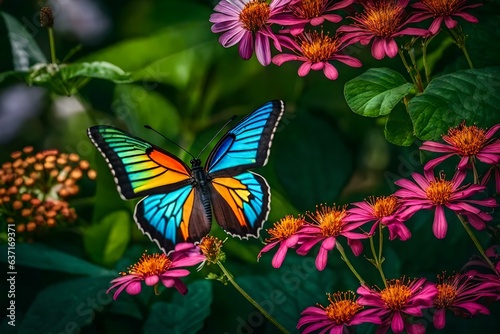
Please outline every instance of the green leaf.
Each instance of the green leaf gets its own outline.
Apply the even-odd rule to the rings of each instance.
[[[14,65],[14,69],[18,71],[25,71],[29,69],[29,67],[37,63],[47,63],[47,60],[33,38],[33,35],[28,32],[23,25],[10,15],[4,12],[0,12],[1,16],[2,16],[8,31],[8,37],[10,42]]]
[[[39,293],[22,319],[22,322],[19,329],[19,333],[25,334],[68,333],[75,333],[80,332],[80,328],[92,322],[97,312],[102,311],[106,305],[112,302],[112,296],[105,293],[110,281],[113,277],[92,277],[66,281],[52,285],[46,288]]]
[[[413,89],[413,84],[407,82],[399,73],[387,68],[372,68],[361,75],[347,82],[344,89],[344,95],[349,106],[354,112],[363,116],[372,117],[376,117],[389,114],[394,107],[398,104],[400,100],[408,94]]]
[[[47,270],[64,272],[74,274],[94,276],[110,275],[114,275],[115,272],[95,265],[75,256],[59,251],[41,244],[32,243],[34,244],[18,244],[16,247],[16,264],[18,265]],[[7,245],[0,246],[2,255],[7,253]],[[5,256],[0,259],[2,262],[7,260],[7,256]]]
[[[168,328],[168,333],[195,333],[202,329],[205,320],[210,314],[210,306],[212,302],[212,283],[205,280],[201,280],[193,283],[188,286],[189,291],[187,295],[183,296],[176,293],[170,303],[160,302],[153,304],[149,317],[144,325],[143,330],[145,334],[155,334],[165,332]]]
[[[351,153],[344,144],[336,130],[332,127],[328,121],[312,114],[299,114],[276,136],[272,151],[277,177],[283,188],[283,195],[288,198],[293,206],[302,211],[314,209],[315,205],[326,202],[331,203],[337,201],[342,189],[349,179],[352,171]]]
[[[465,70],[441,76],[431,81],[422,95],[414,97],[409,104],[409,113],[414,125],[416,137],[425,140],[438,140],[442,134],[446,133],[449,128],[457,125],[464,120],[469,124],[475,124],[481,127],[489,127],[500,122],[500,96],[497,89],[500,85],[500,67],[493,67],[477,70]]]
[[[126,248],[130,239],[130,215],[127,211],[121,210],[113,212],[106,216],[97,224],[85,230],[83,238],[85,249],[90,258],[95,262],[107,266],[111,266],[120,259]]]
[[[66,65],[60,65],[60,69],[59,73],[63,81],[68,81],[74,78],[81,77],[103,79],[117,83],[131,82],[130,75],[118,67],[110,63],[102,61],[96,61],[90,63],[86,62],[80,63],[73,63]]]
[[[387,140],[391,143],[401,146],[410,146],[414,142],[415,138],[413,131],[413,125],[410,117],[403,104],[398,104],[390,114],[385,125],[385,129],[384,133]]]
[[[28,72],[22,71],[8,71],[6,72],[0,73],[0,83],[1,83],[6,79],[10,77],[16,77],[22,80],[26,80],[27,76],[28,76]]]

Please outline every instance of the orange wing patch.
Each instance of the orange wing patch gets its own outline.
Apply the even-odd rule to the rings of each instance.
[[[157,150],[152,150],[149,154],[150,158],[158,164],[163,166],[171,170],[190,176],[189,172],[182,163],[171,157]]]
[[[182,223],[181,221],[180,228],[183,237],[185,242],[188,239],[189,235],[189,223],[194,205],[194,190],[192,189],[185,202],[183,206]]]
[[[216,190],[223,198],[231,208],[241,226],[245,226],[247,225],[243,211],[243,202],[249,202],[251,193],[245,185],[238,180],[234,178],[215,178],[212,182],[212,184]]]

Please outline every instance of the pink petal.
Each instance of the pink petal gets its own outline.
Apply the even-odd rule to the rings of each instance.
[[[425,165],[424,168],[424,170],[428,170],[433,169],[442,162],[455,154],[453,153],[451,153],[428,161]]]
[[[288,248],[285,243],[286,242],[281,242],[278,250],[274,256],[273,257],[272,262],[272,266],[277,269],[278,268],[281,266],[284,261],[285,258],[288,250]]]
[[[334,66],[327,62],[325,62],[323,72],[328,79],[332,80],[336,80],[338,77],[338,72],[337,70]]]
[[[371,51],[372,55],[375,59],[380,60],[384,58],[385,56],[385,40],[380,38],[376,37],[373,42]]]
[[[326,20],[330,22],[337,23],[341,21],[342,21],[342,16],[335,14],[324,14],[323,17]]]
[[[299,67],[298,71],[298,75],[302,77],[306,76],[309,72],[311,68],[311,62],[305,62]]]
[[[152,275],[154,276],[150,276],[146,277],[145,281],[146,285],[151,286],[152,286],[159,282],[159,278],[158,275]]]
[[[137,281],[133,282],[132,282],[126,286],[126,292],[131,295],[136,295],[140,293],[141,291],[141,282]]]
[[[398,46],[394,39],[388,39],[384,46],[385,50],[385,52],[390,58],[394,58],[398,53]]]
[[[246,60],[250,59],[253,53],[253,37],[252,33],[245,31],[244,30],[244,34],[242,36],[239,46],[239,53],[242,58]]]
[[[456,153],[456,150],[451,146],[446,144],[435,142],[429,141],[425,141],[420,147],[419,149],[433,152],[444,153]]]
[[[310,20],[310,24],[313,26],[317,26],[323,24],[324,20],[325,20],[324,17],[319,16],[321,17],[316,17]],[[338,22],[341,20],[337,21]]]
[[[238,43],[248,35],[251,37],[251,33],[250,33],[245,30],[241,28],[242,29],[236,29],[230,30],[223,34],[219,37],[219,42],[223,47],[227,48],[232,46]]]
[[[447,223],[444,212],[444,208],[440,205],[436,206],[436,207],[433,225],[433,230],[434,234],[438,239],[442,239],[446,236],[447,230]]]
[[[444,21],[447,27],[447,28],[451,29],[455,28],[458,22],[451,17],[450,16],[446,16],[445,18],[444,16]]]
[[[433,318],[433,323],[435,328],[438,329],[442,329],[445,327],[446,319],[445,315],[446,313],[446,309],[442,308],[438,308],[440,309],[436,309]]]
[[[429,28],[429,30],[432,34],[433,35],[437,34],[439,32],[441,24],[443,20],[443,18],[442,17],[438,17],[434,19]]]
[[[271,62],[271,55],[269,38],[258,31],[256,34],[256,40],[255,51],[258,61],[264,66],[268,66]]]
[[[359,60],[353,57],[345,55],[337,55],[336,57],[335,55],[335,60],[339,61],[349,66],[357,68],[362,66],[362,62]]]
[[[400,312],[399,311],[395,311],[391,322],[391,328],[394,333],[401,333],[404,329],[404,324],[402,316]]]

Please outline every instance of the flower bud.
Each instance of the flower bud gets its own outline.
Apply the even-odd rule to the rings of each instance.
[[[42,7],[40,11],[40,23],[41,27],[52,28],[54,23],[54,19],[52,11],[50,7]]]

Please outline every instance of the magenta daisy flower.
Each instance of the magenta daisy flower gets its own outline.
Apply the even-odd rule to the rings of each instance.
[[[396,196],[391,195],[374,198],[375,197],[370,197],[368,201],[353,203],[351,204],[357,207],[348,210],[349,214],[348,218],[345,220],[352,222],[361,222],[366,223],[375,221],[368,235],[373,235],[377,227],[380,225],[387,227],[389,231],[389,239],[392,240],[397,237],[403,241],[407,240],[411,237],[411,233],[404,223],[407,219],[400,202]]]
[[[288,32],[295,36],[300,34],[304,31],[304,27],[308,24],[314,26],[318,26],[323,24],[325,20],[330,22],[337,23],[342,20],[342,16],[331,12],[337,10],[350,6],[355,0],[292,0],[285,12],[275,15],[274,22],[288,27],[281,32]]]
[[[269,65],[271,61],[271,57],[270,40],[272,40],[275,47],[281,52],[281,44],[269,25],[274,22],[274,16],[282,12],[290,0],[273,0],[270,4],[264,1],[258,0],[223,0],[218,3],[214,9],[215,13],[211,14],[209,21],[213,23],[212,28],[212,32],[217,33],[223,32],[219,39],[220,43],[227,48],[239,43],[239,54],[245,60],[250,59],[255,51],[258,61],[265,66]]]
[[[196,265],[204,261],[205,257],[201,254],[198,247],[188,243],[177,244],[174,252],[168,256],[164,254],[152,254],[154,255],[143,254],[139,261],[135,264],[130,266],[127,273],[122,273],[122,276],[111,281],[111,286],[107,291],[108,294],[111,289],[117,288],[112,297],[116,300],[120,293],[124,290],[131,295],[135,295],[140,293],[142,288],[142,282],[149,286],[154,286],[160,282],[167,288],[175,287],[182,295],[187,294],[187,288],[179,278],[186,276],[190,273],[188,269],[178,269],[181,267],[187,267]]]
[[[435,236],[440,239],[445,237],[447,232],[447,223],[444,211],[445,207],[468,218],[469,223],[476,229],[481,230],[485,228],[485,221],[491,221],[493,217],[489,214],[481,211],[476,205],[488,207],[497,207],[495,199],[491,198],[480,200],[469,199],[474,195],[485,190],[486,187],[478,185],[461,186],[467,173],[458,170],[451,181],[445,179],[445,175],[441,172],[439,178],[435,178],[433,170],[426,170],[423,175],[416,173],[412,173],[412,178],[417,182],[415,183],[405,179],[395,180],[395,184],[403,188],[396,191],[395,196],[399,197],[402,202],[402,206],[406,207],[405,214],[408,218],[416,212],[420,210],[435,210],[433,226],[433,231]]]
[[[438,292],[437,288],[423,278],[408,281],[404,278],[387,281],[387,286],[383,289],[379,290],[370,289],[364,285],[357,289],[357,293],[361,296],[358,301],[360,305],[373,307],[376,311],[372,314],[379,317],[383,324],[377,333],[385,333],[389,325],[394,333],[401,333],[405,329],[410,332],[412,326],[409,322],[408,316],[419,317],[423,315],[422,310],[428,308],[432,307],[434,299]]]
[[[420,148],[422,150],[447,154],[431,160],[425,165],[424,169],[428,170],[433,168],[443,161],[454,155],[460,156],[460,161],[458,165],[458,169],[464,169],[470,161],[473,164],[476,158],[480,161],[492,165],[500,164],[500,140],[493,137],[500,128],[500,124],[495,125],[487,131],[474,125],[470,126],[466,126],[464,121],[456,127],[449,129],[447,135],[443,135],[442,138],[446,143],[439,143],[431,141],[425,141]]]
[[[469,9],[478,7],[482,5],[478,3],[474,4],[467,4],[468,0],[421,0],[421,1],[412,5],[412,7],[417,10],[412,14],[411,19],[412,22],[420,22],[429,18],[434,18],[428,30],[434,35],[438,33],[443,22],[444,22],[447,28],[452,29],[456,27],[457,21],[452,17],[459,17],[471,23],[477,23],[478,19],[465,11]]]
[[[487,282],[481,282],[474,279],[477,272],[472,271],[462,274],[457,273],[447,277],[444,273],[438,276],[438,282],[436,285],[438,293],[434,303],[436,310],[433,317],[433,321],[434,325],[437,329],[441,329],[445,327],[446,319],[446,309],[450,310],[456,315],[469,318],[478,314],[489,314],[489,310],[483,305],[478,302],[479,299],[491,295],[487,291],[489,287]]]
[[[330,304],[326,307],[322,305],[312,306],[308,307],[301,313],[301,317],[296,328],[305,327],[301,334],[306,334],[317,331],[321,329],[321,333],[341,334],[347,331],[347,327],[357,325],[363,323],[368,323],[381,324],[380,318],[373,314],[378,310],[372,309],[366,310],[357,302],[355,293],[351,291],[347,292],[339,292],[332,294],[327,294]]]
[[[321,242],[318,254],[315,261],[316,268],[321,271],[326,267],[328,254],[337,244],[337,238],[341,236],[345,237],[354,254],[357,256],[362,253],[363,247],[360,239],[369,238],[366,233],[354,232],[362,225],[366,222],[359,222],[351,223],[346,220],[347,214],[346,207],[338,208],[334,206],[330,207],[325,205],[320,205],[314,214],[308,213],[309,218],[313,221],[311,223],[307,222],[304,226],[298,233],[300,237],[300,245],[296,252],[300,255],[306,255],[316,244]]]
[[[331,37],[321,31],[320,33],[313,31],[314,32],[303,33],[296,38],[296,41],[289,39],[287,43],[282,44],[294,52],[294,54],[285,53],[274,56],[272,60],[274,64],[280,66],[284,63],[290,61],[300,61],[304,63],[297,70],[300,77],[306,76],[311,70],[322,70],[327,79],[334,80],[338,78],[338,71],[330,62],[335,60],[352,67],[362,67],[361,62],[356,58],[339,53],[347,46],[337,36]]]
[[[373,40],[371,52],[374,58],[379,60],[384,58],[386,55],[391,58],[395,57],[398,53],[398,46],[394,39],[397,37],[406,35],[419,36],[423,36],[428,35],[428,31],[424,29],[414,28],[404,28],[410,22],[406,19],[405,10],[409,0],[372,0],[363,2],[364,12],[353,17],[354,24],[339,27],[338,32],[345,32],[343,40],[349,44],[353,44],[359,42],[363,45],[367,45]]]
[[[267,230],[271,237],[272,238],[266,239],[267,245],[263,247],[258,255],[258,259],[263,255],[261,254],[267,252],[279,244],[278,250],[272,260],[272,266],[275,268],[279,268],[282,264],[289,248],[293,248],[299,244],[299,237],[298,232],[303,226],[305,221],[301,215],[297,218],[290,215],[283,217],[280,221],[275,223],[273,227]]]

